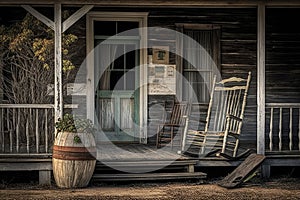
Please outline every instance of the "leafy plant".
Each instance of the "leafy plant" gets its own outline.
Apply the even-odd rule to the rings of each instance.
[[[32,103],[52,103],[52,98],[48,86],[54,82],[54,31],[48,27],[31,15],[27,14],[24,19],[9,25],[0,25],[0,72],[5,74],[4,78],[0,79],[0,91],[5,91],[5,95],[9,103],[31,104]],[[72,34],[62,34],[62,63],[64,82],[64,87],[69,80],[71,80],[72,72],[75,68],[75,66],[72,62],[76,55],[75,44],[78,38]],[[68,15],[66,11],[64,15]]]
[[[65,114],[63,117],[58,119],[58,122],[56,122],[55,126],[58,132],[66,132],[79,133],[77,132],[84,133],[94,133],[96,129],[95,129],[93,124],[91,120],[87,119],[78,118],[71,114]],[[79,136],[74,136],[74,142],[77,143],[81,143],[81,138],[80,140]]]

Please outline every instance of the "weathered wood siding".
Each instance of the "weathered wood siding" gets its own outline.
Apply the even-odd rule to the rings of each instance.
[[[246,77],[248,71],[252,71],[252,78],[245,115],[244,124],[242,134],[242,142],[256,141],[256,34],[257,29],[256,14],[256,8],[218,8],[220,9],[212,8],[139,8],[138,11],[145,12],[149,12],[148,25],[150,27],[156,26],[157,27],[169,28],[175,30],[175,23],[187,23],[210,24],[219,25],[221,29],[221,72],[223,79],[234,75]],[[76,58],[72,61],[78,68],[86,57],[86,25],[85,16],[69,28],[68,33],[72,33],[78,36],[78,40],[76,43]],[[148,36],[149,40],[149,47],[156,45],[167,45],[172,49],[176,49],[176,37],[162,36],[160,31],[152,33]],[[170,109],[171,103],[175,98],[174,96],[148,96],[148,112],[155,103],[163,104],[167,103]],[[149,116],[149,136],[154,136],[157,128],[153,124],[154,121],[158,122],[162,120],[160,114],[159,113]],[[137,9],[129,8],[94,8],[93,11],[124,11],[137,12]],[[65,97],[64,102],[69,103],[78,103],[84,108],[85,97],[73,98],[73,102],[69,97]],[[170,54],[170,64],[175,64],[175,54]],[[81,77],[82,83],[86,83],[85,74],[76,74]],[[71,10],[71,13],[77,10],[77,8],[66,8]],[[155,41],[156,38],[164,38],[163,40]],[[156,140],[149,140],[153,142]]]
[[[274,8],[268,8],[266,11],[266,103],[280,102],[291,103],[300,101],[300,28],[297,23],[293,24],[294,21],[300,18],[300,8],[288,8],[284,9]]]
[[[291,23],[300,18],[300,8],[267,8],[266,13],[266,103],[300,103],[300,27],[296,24]],[[271,120],[271,108],[266,109],[266,150],[293,150],[298,149],[299,137],[298,133],[299,119],[299,110],[294,108],[291,115],[289,107],[286,107],[280,112],[279,108],[274,110],[273,115],[273,120]],[[294,138],[290,147],[290,138]],[[270,132],[272,132],[272,141],[270,138]],[[273,143],[273,147],[270,149],[270,143]],[[282,148],[279,148],[281,143]],[[293,120],[289,121],[291,117]]]
[[[148,22],[148,27],[161,27],[175,30],[175,23],[190,23],[221,25],[221,70],[222,78],[225,78],[233,76],[241,76],[246,77],[248,71],[252,71],[252,78],[245,115],[241,139],[243,143],[254,143],[256,140],[256,40],[257,34],[256,9],[210,9],[206,8],[196,9],[187,9],[182,8],[178,9],[154,9],[150,10]],[[162,34],[164,34],[159,32],[148,35],[149,43],[149,47],[156,45],[168,45],[171,49],[176,47],[176,39]],[[163,102],[165,97],[161,96],[153,97],[149,96],[149,105],[153,104],[152,100]],[[175,63],[175,55],[170,54],[170,63]],[[153,135],[152,130],[154,129],[150,129],[148,134]],[[161,40],[155,40],[159,38],[165,38],[165,41]]]

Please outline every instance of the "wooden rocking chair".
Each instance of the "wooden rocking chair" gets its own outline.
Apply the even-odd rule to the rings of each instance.
[[[172,109],[170,118],[166,123],[158,125],[157,136],[156,144],[157,148],[170,144],[172,149],[173,149],[173,147],[177,145],[180,149],[181,142],[182,140],[182,136],[185,124],[185,120],[187,115],[188,109],[188,104],[184,102],[180,102],[182,103],[174,103]]]
[[[189,129],[189,119],[186,120],[186,127],[183,136],[182,147],[181,151],[185,154],[197,156],[206,156],[214,154],[221,155],[226,158],[233,159],[242,156],[242,154],[237,155],[239,144],[239,137],[241,133],[242,126],[247,97],[251,77],[251,73],[250,71],[246,79],[234,77],[222,80],[222,81],[216,83],[216,76],[214,77],[212,90],[205,125],[205,130],[203,131]],[[248,152],[244,152],[243,155],[244,155]]]

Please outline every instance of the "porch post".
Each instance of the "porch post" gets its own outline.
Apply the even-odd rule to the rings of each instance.
[[[261,154],[264,155],[265,153],[265,6],[264,4],[260,4],[258,5],[257,14],[257,28],[258,26],[257,35],[257,154]],[[261,169],[262,171],[262,176],[268,178],[270,175],[270,165],[266,164],[263,164]]]
[[[54,84],[55,90],[54,94],[55,94],[54,98],[55,112],[55,121],[62,117],[63,113],[63,105],[62,84],[62,49],[61,51],[62,43],[61,45],[62,37],[62,29],[61,8],[61,4],[58,3],[54,5],[54,24],[55,44],[55,77]]]
[[[258,31],[257,42],[257,153],[260,154],[264,155],[265,153],[265,5],[263,4],[259,4],[258,7],[258,11],[257,15],[258,21],[257,20],[258,25],[257,26],[258,28],[257,33]]]

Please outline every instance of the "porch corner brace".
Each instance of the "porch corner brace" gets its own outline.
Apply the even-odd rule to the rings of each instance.
[[[63,33],[75,23],[82,17],[90,11],[94,6],[92,5],[85,5],[82,7],[73,14],[67,19],[63,22],[62,27],[62,33]]]
[[[263,4],[259,4],[257,10],[257,65],[257,153],[260,154],[264,155],[265,153],[265,5]]]
[[[62,33],[66,31],[69,28],[88,12],[95,6],[91,5],[86,5],[81,8],[72,15],[66,20],[62,23],[61,11],[62,13],[61,4],[56,3],[58,4],[54,4],[54,22],[45,16],[29,5],[21,5],[23,8],[54,31],[55,49],[54,55],[55,57],[55,78],[54,83],[55,89],[54,93],[55,93],[54,97],[55,111],[55,121],[62,117],[63,113],[63,106],[62,83]]]
[[[35,17],[46,25],[53,30],[54,30],[54,22],[45,16],[29,5],[21,5],[22,9],[23,8]]]

